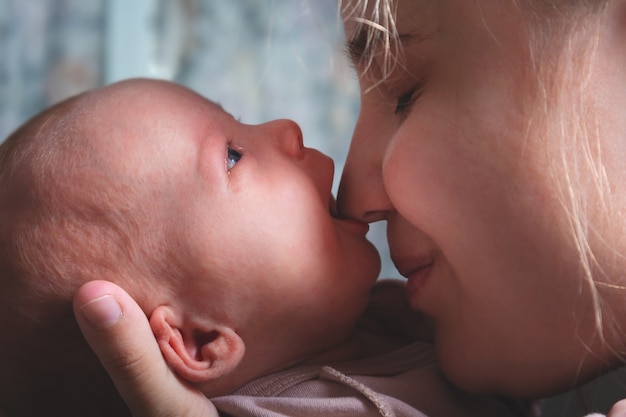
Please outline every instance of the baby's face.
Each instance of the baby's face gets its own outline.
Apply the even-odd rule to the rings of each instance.
[[[379,272],[379,256],[366,237],[367,224],[337,218],[331,193],[334,166],[331,159],[316,150],[303,147],[301,131],[295,122],[280,120],[254,126],[241,124],[217,105],[182,87],[160,81],[132,80],[101,90],[102,100],[95,123],[88,128],[99,133],[96,148],[120,175],[133,177],[143,187],[154,189],[154,200],[145,202],[154,212],[154,219],[162,219],[168,246],[186,270],[185,294],[181,302],[185,309],[215,313],[236,326],[241,335],[270,336],[292,355],[313,351],[344,341],[367,303],[368,292]]]

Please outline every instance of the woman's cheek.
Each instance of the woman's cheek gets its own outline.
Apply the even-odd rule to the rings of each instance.
[[[395,209],[415,226],[419,228],[427,228],[442,212],[436,208],[445,208],[442,204],[447,193],[443,188],[446,182],[445,171],[441,170],[440,151],[439,155],[428,139],[421,138],[418,134],[406,134],[397,134],[390,142],[385,153],[382,172],[384,185],[389,198]]]

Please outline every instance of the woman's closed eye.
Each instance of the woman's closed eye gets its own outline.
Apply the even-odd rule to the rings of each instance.
[[[227,150],[226,168],[228,172],[237,164],[242,157],[242,153],[236,150],[229,146],[228,145]]]
[[[419,84],[419,85],[402,94],[398,97],[394,113],[402,117],[406,116],[412,106],[422,93],[423,84]]]

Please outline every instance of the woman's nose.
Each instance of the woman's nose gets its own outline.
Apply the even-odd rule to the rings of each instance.
[[[360,220],[369,223],[387,219],[389,213],[394,210],[383,185],[382,164],[389,136],[382,126],[364,116],[363,109],[357,122],[339,187],[337,199],[338,208],[340,215]]]
[[[281,119],[265,123],[264,126],[268,130],[268,134],[273,140],[276,147],[287,155],[293,158],[298,158],[302,156],[303,144],[303,137],[302,132],[298,124],[291,120],[285,119]]]

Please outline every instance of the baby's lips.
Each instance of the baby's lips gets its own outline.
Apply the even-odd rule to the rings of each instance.
[[[336,199],[331,192],[329,199],[329,210],[331,217],[335,218],[341,221],[341,223],[345,225],[355,233],[365,236],[369,230],[369,224],[352,218],[344,217],[340,216],[337,205]]]

